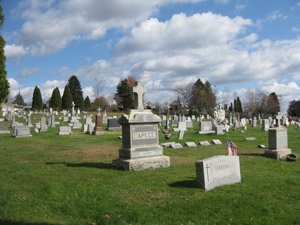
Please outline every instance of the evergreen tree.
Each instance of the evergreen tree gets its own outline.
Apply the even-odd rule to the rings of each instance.
[[[20,95],[20,91],[15,97],[15,100],[12,102],[18,105],[24,105],[24,100],[21,94]]]
[[[36,110],[40,110],[43,109],[43,103],[41,94],[40,89],[36,86],[33,93],[32,104],[32,109]]]
[[[202,79],[198,79],[194,84],[192,88],[192,105],[197,108],[200,112],[205,112],[212,115],[213,110],[216,105],[216,97],[214,93],[213,92],[211,85],[209,81],[207,81],[204,83],[200,80]]]
[[[4,53],[5,41],[1,34],[0,37],[0,106],[2,102],[7,102],[9,93],[9,86],[10,88],[8,81],[6,77],[7,72],[6,69],[6,64],[5,66],[6,58]],[[4,20],[3,10],[1,5],[0,6],[0,30],[3,28]],[[0,2],[1,3],[1,0]]]
[[[130,87],[127,79],[125,79],[120,81],[117,87],[117,92],[114,97],[117,103],[119,108],[124,108],[122,109],[126,110],[130,108],[133,108],[133,95],[132,88]]]
[[[62,106],[62,100],[59,89],[58,88],[57,86],[53,91],[52,94],[50,101],[50,107],[55,109],[57,108],[61,108]]]
[[[66,85],[64,91],[62,98],[62,108],[67,109],[68,109],[72,108],[72,102],[73,100],[72,95],[70,89],[68,85]]]
[[[288,111],[288,115],[291,117],[300,117],[300,100],[296,101],[294,100],[289,103]]]
[[[89,97],[87,96],[84,101],[84,107],[86,110],[90,110],[91,108],[91,103]]]
[[[70,77],[68,81],[68,85],[71,92],[74,103],[76,108],[82,108],[84,107],[84,103],[83,94],[80,82],[76,75],[74,75]]]
[[[275,92],[272,92],[268,97],[267,108],[268,106],[268,113],[272,115],[276,115],[280,110],[280,106],[278,98]]]
[[[241,101],[239,97],[238,96],[236,101],[237,105],[237,112],[242,113],[243,113],[243,110]]]

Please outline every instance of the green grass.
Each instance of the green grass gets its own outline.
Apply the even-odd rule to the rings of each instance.
[[[118,139],[121,131],[107,131],[101,136],[93,136],[84,134],[75,129],[73,136],[57,136],[58,128],[49,129],[48,132],[33,134],[33,138],[18,139],[5,135],[0,135],[0,224],[90,224],[94,223],[101,224],[280,224],[300,224],[300,160],[292,163],[265,158],[263,154],[264,150],[256,148],[258,144],[268,145],[267,132],[260,131],[260,128],[249,128],[244,134],[238,131],[230,132],[229,137],[239,148],[242,182],[237,184],[218,187],[208,193],[196,186],[196,180],[195,161],[216,155],[225,155],[227,152],[225,144],[227,139],[226,135],[218,136],[212,134],[206,135],[197,135],[198,125],[194,123],[195,129],[191,129],[186,132],[183,141],[177,141],[177,133],[173,133],[171,140],[165,140],[160,132],[160,142],[175,141],[184,144],[185,141],[193,141],[197,143],[202,140],[219,139],[224,143],[220,146],[199,146],[195,148],[172,149],[164,148],[164,154],[171,157],[171,167],[162,169],[139,171],[120,171],[112,168],[111,161],[118,157],[118,151],[123,141]],[[289,126],[288,131],[289,145],[293,153],[300,154],[299,141],[299,130],[294,126]],[[244,137],[256,137],[257,141],[245,141]]]

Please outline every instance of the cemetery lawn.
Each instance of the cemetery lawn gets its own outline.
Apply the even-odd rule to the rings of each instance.
[[[264,157],[264,150],[256,147],[260,144],[268,145],[267,132],[260,131],[260,127],[254,128],[249,127],[245,134],[232,130],[228,136],[239,148],[242,182],[237,184],[218,187],[208,193],[197,187],[196,178],[195,161],[217,155],[226,155],[226,135],[217,136],[212,134],[204,135],[195,134],[200,129],[195,121],[194,128],[185,132],[183,141],[177,141],[177,133],[173,132],[172,140],[183,144],[187,141],[194,141],[198,146],[194,148],[172,149],[164,148],[164,154],[171,157],[171,167],[162,169],[139,171],[120,171],[112,168],[112,159],[118,158],[118,150],[123,142],[118,137],[122,131],[105,131],[105,135],[99,136],[86,135],[75,129],[72,136],[57,136],[58,128],[49,128],[48,132],[34,134],[32,128],[32,138],[17,139],[7,135],[0,135],[0,224],[21,224],[25,225],[50,224],[144,224],[288,224],[300,224],[300,159],[295,162],[289,162],[279,161]],[[300,157],[300,132],[294,124],[288,127],[289,148]],[[198,141],[217,139],[221,140],[223,144],[219,146],[199,146]],[[244,137],[256,137],[257,141],[245,141]],[[160,131],[160,143],[167,142]]]

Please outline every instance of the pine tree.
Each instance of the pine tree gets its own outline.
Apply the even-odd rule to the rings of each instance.
[[[241,101],[239,97],[237,97],[237,112],[242,113],[243,113],[243,110]]]
[[[80,109],[84,107],[84,103],[83,94],[80,82],[76,75],[74,75],[70,77],[68,81],[68,85],[70,89],[74,103],[76,108],[80,108]]]
[[[20,93],[20,92],[15,96],[15,100],[12,102],[18,105],[24,105],[24,101],[23,97]]]
[[[32,104],[32,109],[39,110],[43,109],[43,103],[41,94],[40,89],[36,86],[33,93]]]
[[[7,102],[9,93],[9,87],[10,87],[7,79],[6,76],[7,73],[5,64],[6,60],[6,58],[4,53],[5,41],[1,34],[0,37],[0,106],[2,102]],[[4,20],[3,10],[1,5],[0,6],[0,30],[3,28]],[[0,2],[1,3],[1,0]]]
[[[125,79],[120,81],[117,87],[117,92],[114,97],[119,107],[120,108],[124,108],[122,109],[126,110],[130,108],[133,108],[133,97],[132,88],[130,87],[127,79]]]
[[[62,98],[62,108],[64,109],[68,109],[72,108],[72,102],[73,100],[72,95],[70,89],[68,85],[66,85],[64,89],[64,92]]]
[[[55,109],[57,108],[61,108],[62,106],[62,100],[59,89],[58,88],[57,86],[53,91],[52,94],[50,101],[50,107]]]
[[[84,107],[86,110],[90,110],[91,108],[91,103],[89,97],[87,96],[84,101]]]

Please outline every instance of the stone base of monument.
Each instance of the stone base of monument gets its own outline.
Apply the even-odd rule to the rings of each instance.
[[[287,157],[290,153],[291,155],[291,149],[287,148],[288,149],[271,150],[265,150],[265,156],[269,158],[272,158],[278,160],[286,160]]]
[[[92,135],[103,135],[105,133],[102,131],[94,131],[93,130]]]
[[[0,130],[0,134],[10,134],[10,131],[8,130]]]
[[[209,131],[199,131],[199,134],[206,134],[215,133],[215,131],[211,130]]]
[[[141,158],[129,159],[125,159],[119,158],[112,161],[112,164],[115,168],[127,171],[132,170],[132,171],[136,171],[148,169],[166,168],[170,167],[170,157],[166,156],[154,156],[156,157]]]

